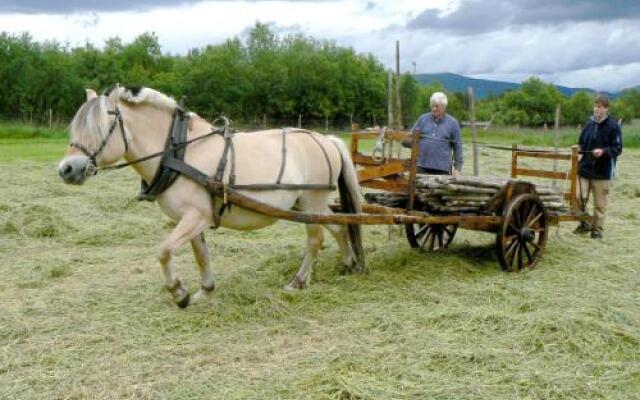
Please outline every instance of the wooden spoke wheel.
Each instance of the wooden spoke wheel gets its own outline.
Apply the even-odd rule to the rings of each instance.
[[[457,225],[453,224],[448,225],[440,224],[409,224],[405,226],[407,240],[412,248],[419,248],[425,251],[435,251],[448,248],[452,241],[457,231]]]
[[[539,198],[532,194],[524,194],[516,197],[505,207],[503,214],[503,221],[497,236],[497,251],[499,260],[503,270],[514,272],[533,268],[540,258],[547,240],[549,228],[547,211]]]

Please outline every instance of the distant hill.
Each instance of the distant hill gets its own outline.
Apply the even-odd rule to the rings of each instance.
[[[461,75],[450,73],[438,73],[434,74],[418,74],[414,77],[421,83],[428,84],[439,82],[449,91],[454,92],[465,92],[469,86],[473,87],[475,96],[480,99],[492,96],[498,96],[506,91],[520,88],[521,84],[508,82],[472,78]],[[570,96],[574,93],[580,91],[584,91],[595,92],[595,90],[587,88],[573,88],[555,85],[559,91],[565,95]],[[619,93],[606,93],[611,97],[616,98]]]

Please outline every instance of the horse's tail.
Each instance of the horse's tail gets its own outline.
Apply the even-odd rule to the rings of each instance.
[[[354,166],[349,152],[343,141],[339,138],[329,136],[330,140],[335,144],[340,154],[342,162],[342,167],[338,179],[338,187],[339,191],[341,208],[343,213],[361,213],[362,211],[360,188],[355,167]],[[361,226],[358,224],[348,224],[348,239],[355,258],[355,263],[353,270],[357,272],[364,272],[366,268],[363,248],[362,243]]]

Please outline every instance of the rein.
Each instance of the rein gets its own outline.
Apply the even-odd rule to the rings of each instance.
[[[96,169],[96,173],[99,171],[107,171],[120,169],[142,162],[158,157],[165,155],[167,153],[183,148],[192,143],[218,134],[222,134],[224,128],[217,127],[217,128],[212,129],[212,131],[204,135],[188,140],[181,142],[174,143],[163,150],[140,158],[132,161],[126,162],[121,163],[109,166],[97,167]]]

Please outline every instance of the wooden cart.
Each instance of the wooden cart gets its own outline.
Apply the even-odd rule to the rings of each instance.
[[[225,197],[230,203],[276,218],[305,223],[320,224],[365,225],[404,225],[408,242],[413,247],[432,252],[436,248],[443,249],[449,246],[459,228],[496,233],[497,254],[502,268],[507,271],[518,271],[534,267],[541,257],[549,235],[549,227],[564,221],[577,221],[587,219],[587,214],[580,212],[576,198],[578,157],[578,148],[573,146],[570,153],[554,151],[537,151],[521,149],[515,144],[512,148],[511,180],[492,198],[482,212],[474,214],[447,214],[427,212],[423,204],[416,200],[416,160],[418,152],[418,136],[413,134],[411,158],[381,158],[359,152],[359,142],[363,139],[378,139],[380,131],[361,131],[356,124],[351,133],[351,157],[358,170],[358,179],[362,187],[409,194],[407,208],[396,208],[364,203],[360,214],[340,213],[340,204],[331,205],[335,214],[312,214],[277,208],[250,198],[231,188],[226,190]],[[517,180],[520,176],[565,180],[570,183],[570,190],[562,195],[570,204],[568,211],[550,212],[538,196],[534,184]],[[527,156],[570,162],[569,173],[520,168],[518,160]],[[400,146],[400,142],[410,137],[408,132],[398,131],[384,131],[385,139]]]
[[[543,252],[549,233],[549,227],[564,221],[579,221],[589,217],[580,211],[577,196],[578,146],[573,146],[570,153],[554,151],[537,151],[522,149],[514,144],[512,150],[511,179],[483,211],[475,215],[463,214],[435,214],[425,212],[425,207],[416,198],[416,160],[418,152],[418,136],[413,134],[411,158],[405,159],[376,157],[359,152],[359,144],[361,139],[380,139],[381,132],[375,131],[360,131],[358,125],[353,125],[351,136],[351,156],[358,169],[358,176],[361,186],[385,191],[408,193],[408,204],[406,209],[397,209],[369,204],[363,205],[363,212],[374,214],[407,215],[421,220],[406,224],[406,235],[410,246],[427,251],[446,248],[452,241],[458,228],[496,233],[496,250],[502,268],[507,271],[517,271],[534,267]],[[521,176],[561,180],[569,183],[569,191],[562,195],[569,203],[567,211],[555,212],[548,211],[536,193],[535,185],[516,179]],[[526,157],[541,158],[561,161],[570,163],[568,172],[562,172],[520,168],[519,160]],[[384,138],[399,147],[400,142],[410,137],[407,131],[385,131]]]

